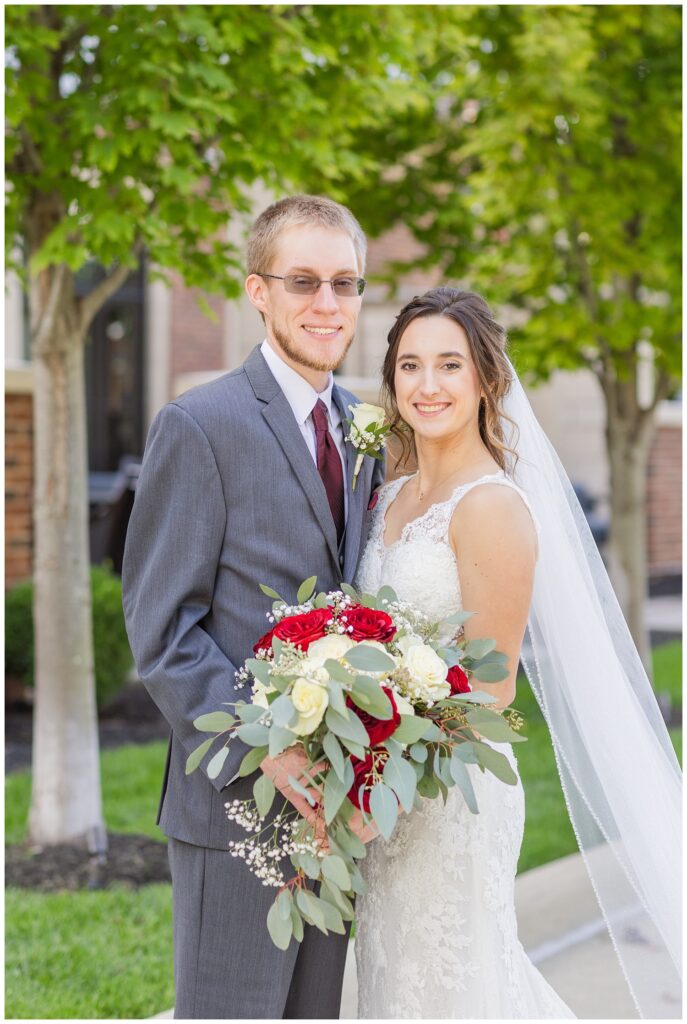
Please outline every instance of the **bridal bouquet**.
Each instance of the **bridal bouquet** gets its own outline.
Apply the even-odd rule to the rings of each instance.
[[[494,697],[472,689],[474,681],[496,682],[507,678],[506,658],[490,639],[457,640],[469,612],[460,612],[437,624],[399,600],[392,589],[384,586],[377,595],[360,594],[344,583],[340,591],[315,594],[315,576],[299,587],[296,606],[290,606],[270,587],[260,586],[274,601],[269,632],[255,644],[254,654],[236,674],[239,687],[251,684],[251,698],[230,704],[234,712],[219,711],[200,716],[193,723],[199,731],[213,733],[188,757],[186,773],[194,771],[219,734],[227,737],[207,766],[209,777],[218,776],[234,735],[252,748],[244,757],[238,774],[251,775],[266,761],[291,748],[302,751],[308,764],[297,778],[289,774],[288,783],[310,809],[305,817],[286,798],[276,813],[271,813],[278,790],[263,771],[253,786],[253,800],[226,803],[227,815],[246,830],[248,838],[231,844],[232,855],[242,857],[261,882],[279,891],[266,919],[273,942],[284,950],[292,937],[301,942],[304,921],[324,931],[345,932],[344,920],[353,920],[352,898],[366,889],[357,862],[365,856],[365,846],[351,826],[355,818],[388,839],[394,830],[400,809],[410,813],[422,797],[446,797],[451,786],[458,785],[472,813],[479,812],[467,765],[474,764],[510,785],[518,781],[506,757],[481,738],[498,742],[521,741],[522,718],[513,710],[497,711],[489,707]],[[285,880],[283,866],[287,855],[295,872]],[[308,881],[319,883],[319,895],[308,886]]]

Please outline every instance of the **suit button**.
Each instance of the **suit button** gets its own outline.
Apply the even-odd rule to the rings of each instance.
[[[339,558],[339,561],[340,567],[343,567],[344,563],[344,557],[342,554]]]

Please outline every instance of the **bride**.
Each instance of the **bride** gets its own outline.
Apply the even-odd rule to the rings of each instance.
[[[639,1015],[647,1013],[651,963],[634,950],[631,959],[620,953],[619,930],[629,911],[640,915],[654,955],[662,952],[672,972],[680,965],[680,775],[670,740],[572,488],[536,420],[505,352],[505,334],[479,295],[440,287],[406,304],[391,331],[382,375],[393,431],[417,460],[418,471],[383,486],[372,516],[369,540],[356,577],[357,588],[374,594],[384,583],[435,620],[464,608],[475,613],[465,626],[466,636],[491,636],[508,656],[512,675],[500,684],[482,684],[503,708],[515,700],[515,677],[526,627],[531,654],[522,660],[549,726],[568,808],[591,879]],[[370,842],[362,867],[369,891],[356,904],[359,1018],[567,1019],[575,1016],[528,959],[517,934],[513,887],[524,826],[524,795],[520,780],[513,788],[470,765],[480,814],[472,816],[457,786],[445,802],[432,799],[399,820],[391,839]],[[511,747],[501,747],[518,773]]]

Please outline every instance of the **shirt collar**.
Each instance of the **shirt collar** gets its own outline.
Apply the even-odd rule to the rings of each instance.
[[[299,425],[303,425],[310,415],[318,399],[324,401],[331,423],[332,419],[332,394],[334,382],[333,376],[330,372],[326,389],[320,393],[316,392],[312,385],[282,359],[265,339],[260,350],[272,373],[290,405]]]

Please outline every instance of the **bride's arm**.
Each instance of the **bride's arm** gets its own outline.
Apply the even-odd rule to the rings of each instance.
[[[506,654],[511,672],[507,680],[500,683],[480,683],[480,687],[497,697],[496,707],[505,707],[514,700],[520,650],[526,626],[532,593],[536,555],[536,532],[529,512],[519,494],[511,488],[496,484],[486,484],[474,488],[458,504],[452,518],[449,530],[449,539],[457,559],[463,608],[476,614],[465,624],[465,637],[493,637],[498,649]]]

